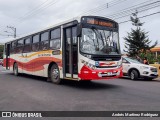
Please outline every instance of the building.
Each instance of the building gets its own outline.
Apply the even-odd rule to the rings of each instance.
[[[155,47],[151,49],[151,52],[154,52],[156,55],[156,59],[160,54],[160,45],[159,45],[155,46]]]

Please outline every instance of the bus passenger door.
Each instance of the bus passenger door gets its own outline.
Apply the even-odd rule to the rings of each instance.
[[[65,28],[63,32],[64,32],[63,48],[63,70],[64,78],[77,79],[78,77],[78,49],[77,34],[77,26],[75,26],[71,27]]]
[[[29,74],[33,74],[33,64],[30,63],[30,62],[32,59],[32,57],[31,57],[33,53],[31,51],[31,40],[32,39],[28,38],[27,39],[26,38],[24,42],[25,44],[23,50],[22,57],[23,59],[22,60],[24,64],[23,65],[23,71],[21,72]]]
[[[10,43],[7,43],[6,46],[6,69],[9,70],[10,70]]]

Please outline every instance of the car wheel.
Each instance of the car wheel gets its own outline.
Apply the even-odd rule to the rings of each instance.
[[[16,62],[14,65],[14,67],[13,72],[15,76],[18,76],[19,75],[18,70],[18,66]]]
[[[131,80],[135,80],[138,79],[138,72],[136,70],[132,70],[130,73],[130,78]]]
[[[58,66],[55,64],[53,64],[50,71],[50,77],[51,81],[55,84],[60,84],[61,80],[60,78],[60,74]]]

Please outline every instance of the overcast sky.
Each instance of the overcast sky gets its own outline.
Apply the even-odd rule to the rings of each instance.
[[[0,43],[2,43],[6,42],[9,37],[5,36],[12,33],[12,29],[7,29],[7,26],[12,26],[16,27],[17,31],[17,36],[18,36],[40,30],[47,27],[74,17],[81,15],[89,15],[104,16],[110,18],[114,17],[110,15],[112,15],[119,12],[123,9],[145,2],[149,1],[149,0],[0,0]],[[145,22],[145,23],[142,28],[148,33],[150,40],[152,40],[152,43],[158,40],[160,45],[160,13],[154,15],[143,18],[140,18],[141,22]],[[123,52],[124,46],[124,41],[123,37],[127,36],[127,32],[130,32],[131,28],[136,28],[132,26],[131,22],[125,22],[127,23],[120,24],[120,37],[121,49]],[[150,4],[151,2],[155,2],[154,6],[149,6],[147,7],[152,7],[152,9],[143,11],[145,12],[139,12],[138,16],[143,16],[158,12],[160,11],[160,1],[156,0],[150,0]],[[114,20],[118,22],[122,22],[128,20],[129,20],[129,16],[118,19]],[[116,16],[119,17],[118,15],[125,15],[126,13],[127,12],[119,14]],[[7,33],[3,31],[7,31],[11,33]],[[107,4],[105,3],[109,3],[107,9]]]

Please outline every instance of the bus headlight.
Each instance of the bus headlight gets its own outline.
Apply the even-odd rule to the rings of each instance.
[[[96,66],[90,63],[83,60],[81,60],[82,63],[88,67],[92,69],[96,69]]]
[[[89,62],[87,66],[92,69],[96,69],[96,67],[92,64],[91,65]]]

